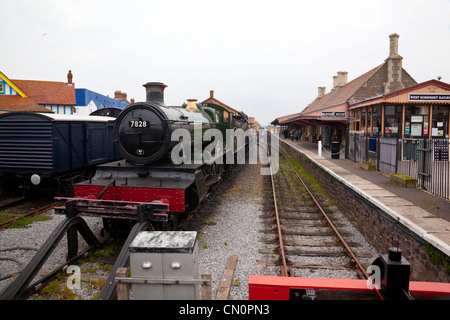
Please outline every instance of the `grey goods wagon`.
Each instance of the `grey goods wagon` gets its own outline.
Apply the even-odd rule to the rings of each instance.
[[[62,115],[49,113],[12,112],[0,114],[0,173],[4,178],[13,177],[16,181],[21,180],[26,185],[31,183],[37,185],[43,181],[53,181],[64,176],[72,177],[84,171],[94,170],[96,165],[120,159],[120,155],[114,144],[113,136],[115,117],[95,116]]]

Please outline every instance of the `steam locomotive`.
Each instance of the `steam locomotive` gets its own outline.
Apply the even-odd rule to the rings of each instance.
[[[197,104],[195,100],[190,100],[181,107],[166,107],[164,100],[164,91],[167,86],[159,82],[150,82],[143,85],[146,89],[146,101],[132,104],[126,107],[117,117],[114,128],[114,143],[124,159],[97,166],[95,176],[88,180],[74,185],[74,198],[57,198],[61,203],[76,200],[76,215],[95,215],[103,218],[104,228],[107,232],[127,231],[137,219],[137,207],[144,203],[149,205],[140,211],[148,211],[145,219],[151,222],[155,229],[167,230],[176,228],[179,218],[188,214],[206,197],[210,188],[220,181],[233,165],[226,161],[226,157],[235,157],[239,151],[236,147],[227,149],[227,131],[239,129],[245,131],[249,128],[246,114],[233,114],[228,109],[216,104]],[[209,129],[219,130],[224,140],[203,141],[204,134]],[[181,163],[173,160],[175,158],[184,159]]]

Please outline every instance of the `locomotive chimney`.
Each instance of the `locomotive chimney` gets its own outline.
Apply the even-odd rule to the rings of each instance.
[[[167,86],[164,84],[160,82],[149,82],[143,85],[145,87],[146,91],[146,101],[148,102],[152,102],[165,106],[164,99],[164,90]]]

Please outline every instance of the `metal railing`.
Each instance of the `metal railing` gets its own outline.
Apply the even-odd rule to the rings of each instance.
[[[417,186],[445,199],[450,199],[450,173],[449,150],[449,139],[436,138],[434,139],[417,139],[407,138],[403,139],[374,137],[368,137],[353,133],[347,135],[346,154],[346,158],[355,161],[365,161],[372,160],[372,163],[377,163],[377,169],[386,173],[398,173],[407,175],[417,180]]]

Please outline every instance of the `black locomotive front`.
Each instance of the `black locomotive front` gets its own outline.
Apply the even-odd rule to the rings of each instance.
[[[158,82],[150,82],[144,85],[147,91],[147,101],[132,104],[122,111],[118,117],[114,130],[115,142],[118,149],[127,161],[136,165],[147,165],[156,162],[168,153],[175,143],[171,141],[171,135],[174,129],[188,125],[182,122],[174,123],[175,118],[179,116],[165,106],[163,93],[166,86]]]
[[[117,118],[114,129],[115,141],[118,149],[127,161],[132,164],[142,166],[152,164],[162,159],[170,161],[169,156],[173,147],[179,143],[179,140],[172,141],[172,133],[178,129],[184,129],[191,137],[191,144],[194,145],[194,139],[202,140],[202,135],[194,136],[194,125],[200,125],[202,132],[210,128],[215,118],[215,110],[209,110],[213,115],[208,115],[205,111],[201,110],[195,105],[191,108],[180,108],[166,107],[163,93],[166,85],[158,82],[150,82],[144,85],[147,91],[147,101],[135,103],[130,105],[121,112]]]

